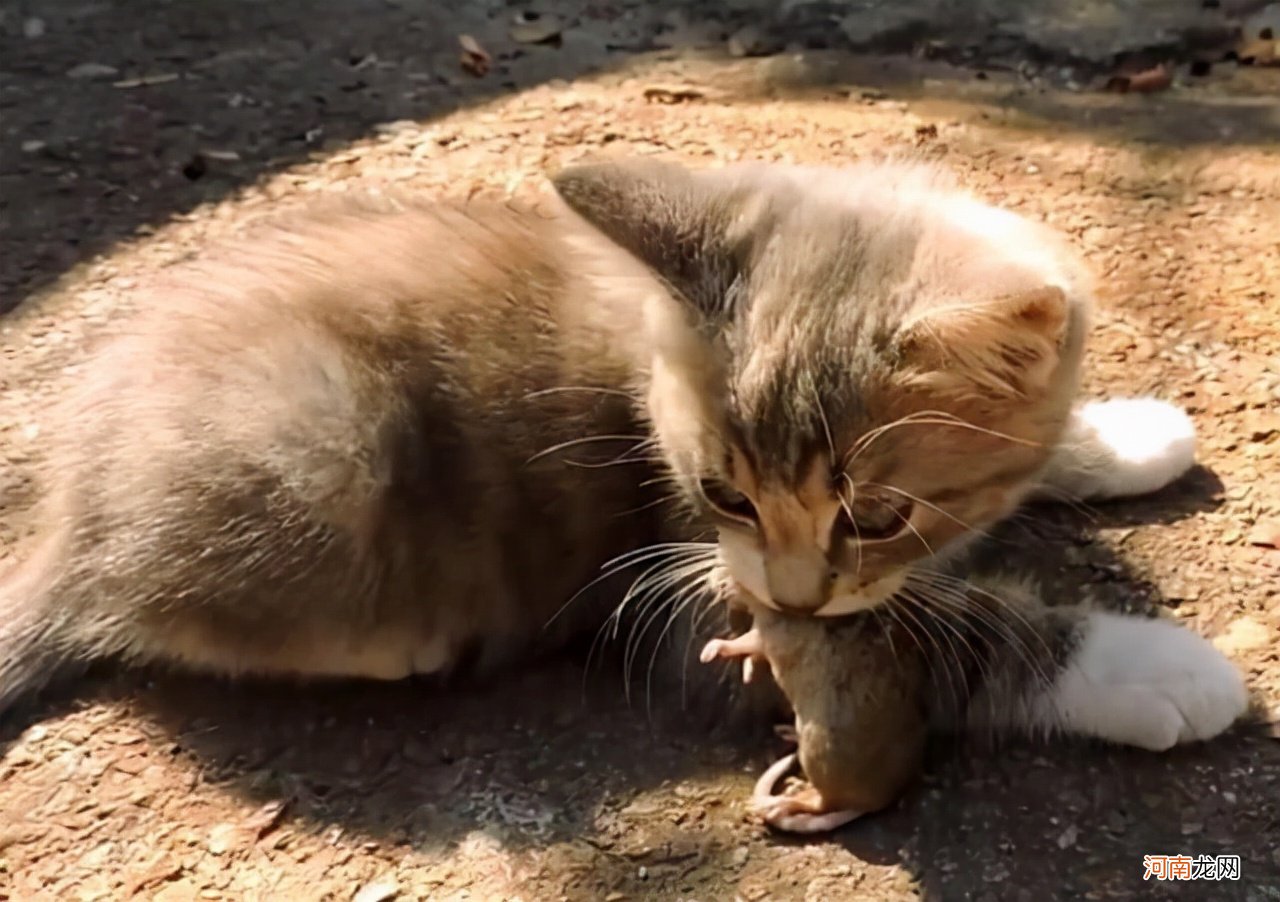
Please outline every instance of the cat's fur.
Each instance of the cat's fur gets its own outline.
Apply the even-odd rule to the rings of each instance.
[[[866,166],[842,171],[751,166],[701,174],[651,162],[574,167],[554,179],[569,211],[420,203],[341,205],[303,217],[170,274],[134,323],[89,365],[79,393],[53,415],[43,476],[50,496],[45,534],[26,562],[0,580],[0,709],[66,666],[106,655],[224,672],[395,677],[505,660],[602,620],[620,591],[596,572],[622,554],[719,530],[719,554],[737,580],[767,605],[829,616],[878,606],[1041,487],[1089,496],[1125,494],[1113,422],[1073,409],[1090,289],[1070,251],[1047,229],[973,201],[921,166]],[[1140,737],[1104,724],[1093,733],[1152,746],[1215,734],[1237,717],[1245,699],[1239,676],[1200,638],[1167,625],[1080,614],[1027,716],[1086,731],[1115,713],[1114,681],[1169,700],[1174,711]],[[694,587],[713,557],[675,545],[632,556],[655,593]],[[1154,449],[1164,469],[1135,466],[1134,488],[1154,490],[1191,464],[1181,433]],[[1159,405],[1157,414],[1184,430],[1185,416]]]

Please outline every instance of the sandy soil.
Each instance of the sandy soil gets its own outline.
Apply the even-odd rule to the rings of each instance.
[[[74,373],[93,335],[130,310],[130,288],[146,275],[267,212],[314,194],[390,184],[455,195],[536,191],[543,170],[594,153],[670,154],[701,164],[748,158],[833,162],[912,147],[949,163],[983,196],[1051,221],[1085,246],[1102,274],[1103,301],[1093,342],[1089,394],[1153,394],[1188,405],[1202,431],[1201,468],[1153,498],[1094,508],[1039,508],[1012,524],[992,553],[1027,558],[1062,598],[1164,613],[1212,636],[1246,671],[1256,699],[1254,719],[1212,743],[1160,756],[1080,744],[1016,745],[994,755],[952,745],[935,751],[926,780],[894,810],[812,843],[777,839],[747,817],[744,804],[754,774],[780,750],[718,739],[624,701],[621,673],[556,660],[499,686],[438,691],[418,685],[238,686],[172,675],[100,673],[0,733],[0,899],[855,899],[1280,898],[1280,550],[1280,421],[1279,70],[1220,68],[1154,96],[1056,90],[1023,73],[950,68],[940,62],[810,53],[743,59],[684,49],[631,52],[623,38],[566,37],[561,47],[518,45],[487,16],[403,1],[337,15],[321,4],[119,4],[58,9],[38,39],[7,35],[23,52],[0,56],[0,310],[0,441],[0,567],[28,532],[36,490],[24,473],[41,448],[37,412]],[[1239,854],[1241,880],[1213,885],[1143,884],[1142,855],[1151,853]],[[479,80],[459,70],[454,37],[473,32],[495,56],[495,70]],[[113,66],[113,73],[66,75],[85,62]]]

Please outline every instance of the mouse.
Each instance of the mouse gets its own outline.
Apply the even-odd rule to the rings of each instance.
[[[808,834],[828,832],[893,804],[922,770],[928,722],[924,691],[928,665],[915,643],[893,625],[864,614],[831,620],[785,614],[752,604],[752,628],[737,637],[712,639],[703,647],[700,658],[704,664],[719,659],[743,659],[743,680],[751,682],[758,666],[766,665],[794,711],[794,726],[779,727],[779,735],[796,743],[799,749],[777,761],[759,778],[752,796],[752,808],[768,826],[783,832]],[[798,761],[809,784],[796,793],[775,793],[776,785]]]

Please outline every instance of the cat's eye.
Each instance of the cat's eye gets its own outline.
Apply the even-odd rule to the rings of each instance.
[[[720,480],[712,479],[702,479],[699,485],[700,491],[705,500],[722,515],[736,520],[755,524],[757,517],[755,506],[746,495]]]
[[[852,501],[844,505],[841,517],[843,530],[860,542],[881,541],[891,539],[908,530],[913,504],[907,499],[860,491],[856,493]]]

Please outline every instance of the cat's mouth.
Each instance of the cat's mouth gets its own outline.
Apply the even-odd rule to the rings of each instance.
[[[763,557],[747,544],[735,536],[722,533],[718,544],[721,563],[740,589],[758,603],[778,612],[823,617],[838,617],[877,607],[886,602],[906,585],[909,570],[905,568],[887,574],[872,582],[856,586],[851,579],[838,579],[827,599],[820,605],[798,607],[779,604],[769,591]]]
[[[885,603],[906,585],[906,570],[890,574],[853,592],[844,592],[834,595],[821,607],[814,611],[814,616],[825,617],[834,617],[846,615],[873,608]]]

